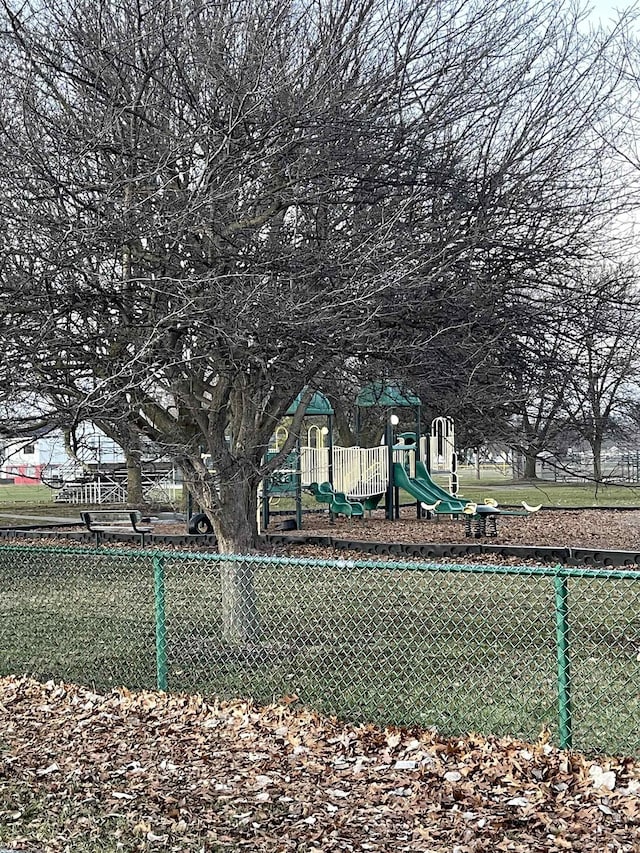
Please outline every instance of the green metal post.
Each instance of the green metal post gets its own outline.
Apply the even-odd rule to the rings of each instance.
[[[295,480],[295,498],[296,520],[296,525],[298,530],[302,529],[302,502],[301,479],[301,448],[300,441],[298,438],[296,449],[296,470],[294,476]]]
[[[156,555],[153,559],[154,579],[154,601],[155,623],[156,653],[156,678],[158,691],[167,691],[167,641],[165,603],[165,582],[164,559]]]
[[[328,417],[328,481],[333,487],[333,420],[330,414]]]
[[[572,748],[572,727],[571,684],[569,650],[568,601],[568,583],[566,577],[554,576],[555,597],[556,639],[558,686],[559,723],[561,748],[568,749]]]
[[[385,429],[387,450],[388,470],[388,478],[386,498],[385,515],[387,520],[394,520],[394,488],[393,465],[394,458],[393,455],[393,427],[391,423],[389,414],[387,414],[387,419]]]
[[[269,499],[269,478],[265,477],[262,482],[262,503],[261,507],[262,517],[262,530],[266,531],[269,525],[270,518]]]

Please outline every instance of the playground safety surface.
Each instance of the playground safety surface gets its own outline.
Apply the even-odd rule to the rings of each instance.
[[[404,507],[398,520],[388,521],[380,510],[364,518],[329,518],[328,513],[305,513],[301,530],[281,530],[283,517],[274,517],[268,530],[263,532],[258,550],[268,554],[329,559],[344,557],[351,559],[368,559],[371,554],[398,560],[427,559],[499,563],[532,562],[560,563],[571,565],[640,566],[640,509],[545,509],[528,516],[503,516],[498,519],[497,536],[487,536],[480,539],[466,537],[464,517],[439,516],[431,519],[417,519],[414,507]],[[94,544],[93,535],[68,519],[66,526],[31,523],[28,529],[16,530],[0,524],[0,538],[6,541],[18,538],[23,541],[37,540],[39,544],[62,544],[66,541]],[[184,550],[194,549],[215,550],[215,536],[188,536],[184,522],[159,519],[152,521],[152,532],[147,539],[147,547]],[[140,545],[139,537],[120,533],[105,535],[103,545]]]
[[[484,538],[483,542],[500,544],[640,550],[640,510],[587,509],[583,510],[544,510],[526,517],[498,517],[497,536]],[[327,516],[304,518],[304,533],[310,535],[330,535],[335,538],[345,535],[360,540],[392,542],[430,542],[439,543],[470,542],[465,537],[463,520],[440,516],[433,519],[416,519],[414,509],[404,509],[399,520],[389,521],[378,515],[362,519],[337,519],[331,524]]]
[[[499,519],[497,536],[489,536],[478,539],[465,537],[465,526],[463,520],[440,516],[435,519],[415,519],[405,510],[400,519],[391,522],[379,517],[360,519],[336,519],[332,524],[328,518],[312,518],[302,530],[291,533],[266,532],[266,540],[276,552],[294,556],[326,558],[338,556],[359,560],[369,554],[399,560],[415,558],[433,560],[506,564],[525,563],[553,563],[580,566],[626,566],[635,568],[640,565],[640,510],[579,510],[563,511],[545,510],[527,517],[505,516]]]

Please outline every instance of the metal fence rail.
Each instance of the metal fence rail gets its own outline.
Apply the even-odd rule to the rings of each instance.
[[[252,697],[260,702],[287,695],[319,709],[356,721],[434,726],[448,735],[471,731],[536,738],[545,725],[556,743],[588,751],[640,754],[640,571],[615,569],[331,561],[150,551],[2,545],[0,549],[0,674],[27,672],[41,678],[58,678],[107,688],[116,685]]]

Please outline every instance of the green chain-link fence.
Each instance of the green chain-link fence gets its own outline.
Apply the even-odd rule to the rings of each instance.
[[[160,688],[266,701],[293,694],[305,704],[356,721],[434,726],[448,735],[471,731],[536,738],[545,725],[556,743],[589,751],[640,754],[640,571],[543,567],[332,561],[125,550],[0,546],[0,674],[28,673],[103,687]]]

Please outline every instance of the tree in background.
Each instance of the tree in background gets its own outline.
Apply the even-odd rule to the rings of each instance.
[[[565,329],[569,366],[566,377],[565,392],[561,399],[563,412],[567,424],[589,445],[593,458],[593,478],[596,483],[602,482],[602,451],[605,437],[614,431],[616,421],[621,421],[633,407],[638,395],[638,372],[640,368],[640,295],[634,269],[617,267],[610,270],[603,270],[596,279],[585,282],[576,301],[575,310]]]
[[[505,370],[505,376],[508,383],[507,398],[510,402],[510,416],[503,425],[502,441],[523,459],[522,477],[528,480],[536,478],[536,461],[539,453],[553,449],[558,437],[565,429],[564,400],[577,357],[568,337],[569,322],[575,314],[575,307],[570,295],[575,286],[570,278],[566,277],[554,283],[550,281],[545,288],[532,295],[523,317],[528,317],[528,322],[520,323]]]

